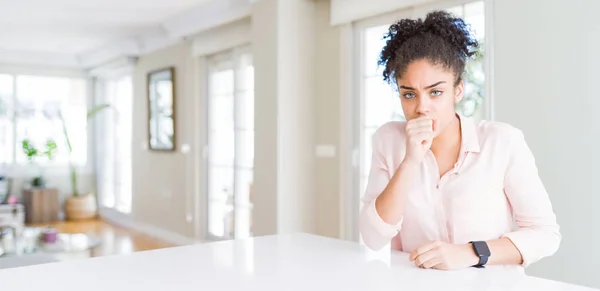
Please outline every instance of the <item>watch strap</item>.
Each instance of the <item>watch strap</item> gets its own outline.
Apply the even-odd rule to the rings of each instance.
[[[491,254],[489,253],[489,249],[486,242],[484,241],[471,241],[470,243],[472,246],[474,251],[478,257],[480,262],[472,267],[482,268],[485,268],[484,264],[487,264],[489,257]]]
[[[479,262],[478,264],[473,267],[481,268],[485,268],[485,264],[486,264],[488,260],[488,256],[479,256],[480,261]]]

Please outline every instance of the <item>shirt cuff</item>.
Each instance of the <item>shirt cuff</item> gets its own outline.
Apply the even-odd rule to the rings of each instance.
[[[529,241],[531,240],[531,235],[525,231],[514,231],[506,234],[502,236],[508,238],[515,246],[520,253],[523,261],[521,265],[526,268],[538,259],[533,256],[535,249],[532,249],[532,246],[529,245]]]
[[[374,200],[368,208],[366,214],[371,224],[376,231],[382,236],[391,238],[397,235],[401,228],[401,223],[402,225],[403,218],[396,224],[390,224],[384,221],[377,212]]]

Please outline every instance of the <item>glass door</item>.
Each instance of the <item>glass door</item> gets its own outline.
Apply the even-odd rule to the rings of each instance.
[[[104,79],[98,80],[97,84],[101,89],[97,96],[98,104],[110,104],[110,110],[103,111],[97,117],[99,121],[97,146],[98,156],[98,190],[100,203],[102,207],[110,208],[126,214],[132,213],[132,132],[133,121],[132,117],[133,111],[133,85],[131,76],[127,75],[116,79]]]
[[[252,207],[251,198],[254,162],[254,71],[252,63],[252,56],[247,49],[238,49],[210,57],[208,61],[209,68],[208,131],[208,200],[207,239],[214,240],[240,238],[252,236]]]

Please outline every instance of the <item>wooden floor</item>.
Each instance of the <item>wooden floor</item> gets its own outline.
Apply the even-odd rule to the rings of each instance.
[[[30,226],[42,227],[51,226],[55,228],[60,232],[67,233],[83,233],[99,237],[102,241],[101,245],[91,252],[91,256],[95,257],[100,256],[125,254],[140,251],[150,250],[171,247],[175,246],[174,245],[144,234],[126,229],[113,225],[101,220],[91,220],[74,222],[68,221],[62,222],[31,225]]]

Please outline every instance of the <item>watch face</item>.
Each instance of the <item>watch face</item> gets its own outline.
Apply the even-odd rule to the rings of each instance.
[[[482,241],[483,242],[474,242],[473,245],[476,250],[477,254],[480,256],[491,256],[490,251],[486,243]]]

